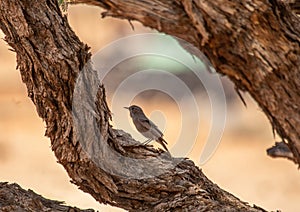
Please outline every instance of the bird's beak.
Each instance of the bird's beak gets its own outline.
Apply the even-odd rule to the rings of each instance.
[[[124,108],[129,110],[129,107],[124,107]]]

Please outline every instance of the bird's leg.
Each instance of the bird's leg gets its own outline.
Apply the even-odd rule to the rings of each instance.
[[[152,141],[154,139],[152,139],[150,138],[141,144],[146,145]]]

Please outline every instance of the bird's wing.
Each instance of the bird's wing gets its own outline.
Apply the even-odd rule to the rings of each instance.
[[[139,130],[142,132],[145,132],[150,130],[152,129],[150,128],[154,128],[152,130],[154,130],[161,136],[163,136],[163,134],[158,128],[152,121],[145,117],[146,118],[139,118],[139,121],[140,125],[141,125]]]
[[[163,136],[163,134],[155,124],[150,120],[149,121],[152,125],[158,132],[158,133],[162,135],[160,136]]]
[[[157,127],[151,120],[146,117],[137,118],[140,120],[140,121],[146,124],[150,127],[151,125],[157,128]]]
[[[143,118],[139,120],[141,121],[141,123],[143,126],[147,127],[148,131],[150,129],[151,131],[155,131],[155,133],[157,136],[161,136],[160,137],[164,135],[153,122],[149,119],[145,118],[145,119]]]
[[[148,119],[140,118],[139,119],[135,119],[133,120],[137,129],[141,132],[146,132],[150,130],[151,128],[151,124]]]

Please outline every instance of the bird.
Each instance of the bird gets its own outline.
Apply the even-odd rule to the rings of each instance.
[[[138,132],[142,134],[144,137],[149,138],[142,144],[145,145],[149,143],[153,140],[154,140],[160,144],[168,153],[170,153],[166,145],[167,143],[163,138],[163,134],[158,128],[151,120],[147,118],[143,111],[140,107],[136,105],[133,105],[128,107],[124,107],[124,108],[129,110],[132,120]]]

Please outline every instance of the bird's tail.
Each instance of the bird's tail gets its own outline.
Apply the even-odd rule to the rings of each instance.
[[[170,154],[170,153],[166,145],[168,143],[161,137],[157,139],[157,142],[161,144],[166,151]]]

